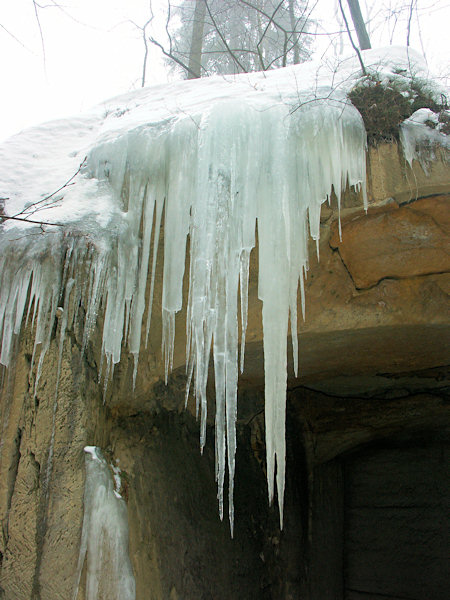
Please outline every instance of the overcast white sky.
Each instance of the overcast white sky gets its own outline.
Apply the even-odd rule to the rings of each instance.
[[[38,10],[45,50],[45,59],[38,25],[32,0],[1,0],[0,7],[0,109],[0,141],[26,127],[44,121],[75,114],[107,98],[139,87],[142,67],[143,45],[140,32],[130,21],[143,25],[147,19],[149,0],[58,0],[62,9],[57,7],[54,0],[37,0],[42,8]],[[450,0],[417,0],[417,10],[413,13],[411,45],[419,50],[424,49],[431,68],[439,74],[448,76],[450,59],[448,41],[448,29],[450,21]],[[391,43],[405,45],[407,11],[400,12],[398,23],[393,17],[387,23],[384,18],[387,12],[409,6],[411,0],[360,0],[369,24],[373,47]],[[336,30],[339,26],[334,18],[337,0],[318,0],[312,15],[322,23],[323,30]],[[147,85],[166,81],[167,77],[158,48],[151,46],[147,74]],[[162,40],[164,35],[163,21],[159,17],[167,4],[167,0],[153,0],[152,4],[156,15],[154,35]],[[320,44],[318,50],[321,54],[330,42],[324,36],[319,36]],[[317,0],[310,0],[311,7]]]

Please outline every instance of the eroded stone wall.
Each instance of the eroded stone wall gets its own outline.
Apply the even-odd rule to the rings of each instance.
[[[138,599],[240,598],[244,599],[343,598],[345,569],[343,549],[345,545],[346,461],[366,447],[393,441],[414,443],[415,436],[446,436],[450,425],[448,406],[448,367],[450,363],[449,273],[448,166],[438,161],[427,178],[418,164],[411,171],[394,145],[369,153],[369,210],[366,216],[355,193],[346,195],[342,209],[342,242],[338,236],[336,206],[323,207],[319,263],[313,245],[306,289],[306,321],[299,324],[300,375],[297,380],[289,366],[288,451],[285,528],[280,534],[276,509],[268,507],[265,477],[263,399],[263,354],[260,303],[257,297],[257,252],[252,258],[245,371],[239,382],[239,438],[235,492],[236,535],[231,541],[227,523],[218,519],[215,481],[213,372],[210,376],[208,445],[200,457],[195,408],[190,399],[184,412],[185,355],[184,312],[178,315],[173,374],[166,388],[160,349],[160,304],[162,264],[158,265],[152,327],[148,349],[141,352],[136,391],[132,392],[132,358],[125,353],[105,396],[98,377],[101,336],[97,333],[81,358],[81,332],[69,330],[64,346],[58,395],[55,403],[59,322],[45,361],[42,376],[35,394],[35,369],[31,369],[32,335],[28,328],[17,342],[15,366],[3,374],[1,406],[0,517],[2,522],[0,596],[8,600],[49,600],[71,598],[83,519],[84,445],[99,445],[112,460],[119,459],[130,522],[130,556],[135,573]],[[77,600],[85,598],[83,580]]]

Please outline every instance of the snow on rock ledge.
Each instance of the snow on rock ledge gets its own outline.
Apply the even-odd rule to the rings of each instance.
[[[0,187],[8,215],[60,224],[38,228],[19,221],[6,221],[0,240],[0,331],[2,338],[1,364],[9,365],[13,338],[19,334],[25,317],[36,328],[33,361],[38,357],[36,388],[57,312],[62,315],[60,350],[66,330],[79,319],[81,305],[85,309],[84,349],[96,324],[99,311],[104,313],[102,352],[105,386],[112,376],[125,342],[134,356],[136,377],[142,330],[149,332],[160,226],[164,212],[164,271],[162,300],[163,344],[167,375],[172,366],[176,313],[181,309],[187,235],[190,241],[186,358],[188,386],[193,378],[198,411],[201,415],[201,447],[206,442],[206,388],[211,349],[215,375],[216,399],[216,454],[219,509],[222,517],[225,470],[229,472],[229,519],[233,529],[233,484],[236,444],[235,430],[238,370],[245,368],[244,355],[250,254],[255,245],[257,225],[259,252],[259,297],[263,303],[267,475],[270,501],[277,490],[281,523],[284,488],[285,447],[286,337],[291,322],[294,358],[297,363],[297,296],[299,284],[304,307],[303,280],[308,267],[307,245],[308,231],[317,241],[320,227],[320,209],[334,187],[338,201],[345,185],[360,186],[365,200],[365,133],[361,117],[344,93],[359,77],[355,60],[345,62],[337,74],[312,63],[265,73],[192,81],[154,87],[111,100],[83,117],[46,124],[10,139],[0,150]],[[411,63],[411,57],[397,51],[365,53],[366,64],[391,70]],[[240,298],[241,348],[239,357],[238,296]],[[149,276],[150,294],[145,295]]]
[[[436,159],[436,151],[438,148],[445,152],[447,160],[450,160],[450,141],[449,136],[441,132],[441,124],[438,120],[438,116],[429,109],[423,108],[416,111],[406,120],[400,126],[400,139],[405,157],[411,167],[413,160],[418,160],[426,173],[428,170],[428,163]]]

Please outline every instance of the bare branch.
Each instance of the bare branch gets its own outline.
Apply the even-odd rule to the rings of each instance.
[[[171,5],[170,0],[168,2],[168,9],[166,21],[165,26],[166,34],[169,40],[169,49],[170,54],[172,54],[173,48],[173,44],[171,35],[169,29],[169,24],[171,17]]]
[[[44,39],[38,11],[39,6],[36,2],[36,0],[32,0],[36,19],[39,31],[41,42],[42,52],[43,58],[44,70],[46,73],[46,56]]]
[[[82,168],[86,163],[87,157],[85,157],[76,172],[61,186],[56,190],[42,199],[31,204],[26,207],[14,215],[9,217],[3,217],[5,218],[17,220],[28,220],[26,217],[35,213],[40,210],[44,210],[49,208],[59,201],[63,198],[54,199],[55,195],[64,189],[74,184],[73,180],[80,172]],[[21,219],[19,217],[25,214],[25,218]],[[47,202],[53,198],[52,202]]]
[[[145,50],[144,51],[143,63],[142,68],[141,87],[145,87],[146,78],[146,74],[148,55],[148,42],[146,30],[147,26],[154,20],[154,15],[152,9],[152,5],[150,1],[149,6],[151,15],[149,19],[145,23],[143,26],[138,25],[138,24],[131,20],[129,21],[141,32]]]
[[[247,0],[239,0],[240,3],[245,5],[261,14],[263,16],[270,20],[271,20],[271,16],[260,7],[252,3]],[[278,24],[277,26],[281,31],[285,32],[287,31],[285,28]]]
[[[274,18],[276,13],[279,9],[283,3],[283,0],[281,0],[277,6],[275,8],[272,15],[270,16],[265,28],[257,44],[258,53],[260,57],[261,63],[263,65],[262,54],[260,50],[260,46],[271,24],[274,23]],[[284,30],[285,36],[285,45],[286,43],[286,33]],[[264,70],[267,70],[264,68],[263,66]]]
[[[351,33],[345,13],[342,6],[342,1],[338,0],[341,12],[349,37],[351,44],[355,51],[357,55],[362,69],[363,75],[367,76],[367,72],[364,64],[362,58],[361,54],[358,48],[355,44],[352,37]]]
[[[19,44],[25,49],[33,54],[35,54],[26,46],[12,33],[3,25],[0,22],[0,27]]]
[[[230,55],[237,65],[241,68],[242,72],[248,72],[233,52],[229,46],[227,42],[219,28],[212,14],[207,0],[205,0],[206,7],[209,15],[211,19],[212,23],[224,45]]]
[[[98,27],[92,25],[78,19],[69,13],[66,8],[54,0],[50,0],[52,6],[48,5],[45,5],[41,8],[52,8],[52,7],[56,8],[68,18],[74,22],[82,26],[95,30],[103,30]]]
[[[411,0],[409,8],[409,13],[407,25],[407,36],[406,45],[408,48],[410,44],[411,24],[412,16],[414,8],[415,3],[416,5],[416,0]]]
[[[418,31],[419,38],[421,46],[422,53],[425,59],[426,63],[428,63],[422,36],[422,30],[420,25],[420,21],[418,11],[417,0],[415,4],[416,19]]]
[[[296,50],[298,53],[298,40],[301,35],[332,35],[327,32],[321,33],[305,32],[305,26],[318,3],[318,0],[315,1],[307,16],[304,16],[308,8],[308,3],[302,14],[294,20],[293,5],[292,0],[289,3],[289,11],[291,26],[291,30],[286,29],[280,22],[275,19],[276,12],[279,10],[283,3],[282,1],[276,6],[274,11],[271,15],[258,5],[246,0],[239,0],[240,3],[250,8],[258,13],[268,19],[268,23],[257,45],[258,53],[260,57],[260,62],[263,70],[269,70],[274,63],[281,58],[283,59],[283,66],[285,66],[287,61],[287,54],[294,49],[294,64],[298,63],[296,56]],[[269,28],[270,24],[280,31],[284,34],[284,46],[285,50],[277,57],[271,60],[268,65],[264,65],[260,49],[260,45]],[[303,27],[297,31],[297,28],[302,19],[304,23]],[[292,44],[288,49],[288,45],[292,40]]]
[[[173,54],[169,51],[166,51],[162,44],[156,40],[152,37],[149,37],[148,40],[153,44],[160,48],[160,49],[164,55],[172,60],[188,72],[193,74],[194,75],[196,74],[195,73],[189,69],[188,65],[184,63]]]
[[[58,226],[63,228],[64,224],[58,223],[53,223],[42,221],[33,220],[25,218],[21,218],[13,216],[9,217],[10,216],[0,216],[0,223],[6,220],[11,220],[18,221],[35,224],[53,226]]]

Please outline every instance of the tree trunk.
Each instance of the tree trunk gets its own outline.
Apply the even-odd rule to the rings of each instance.
[[[190,47],[188,69],[189,67],[187,78],[190,79],[201,78],[201,64],[203,40],[203,35],[205,22],[206,8],[205,0],[196,0],[195,11],[194,10],[192,37]]]
[[[294,10],[294,0],[289,0],[289,13],[292,33],[292,37],[294,54],[293,64],[300,64],[299,45],[297,29],[297,25]]]
[[[370,49],[371,47],[370,41],[364,21],[362,15],[360,7],[359,0],[347,0],[350,9],[351,15],[358,39],[360,48],[361,50]]]

